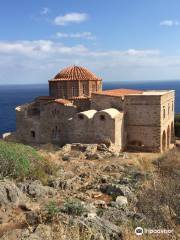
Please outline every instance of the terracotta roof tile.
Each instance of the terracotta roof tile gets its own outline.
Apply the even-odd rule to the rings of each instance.
[[[71,66],[62,70],[51,80],[49,81],[58,81],[75,80],[81,80],[79,81],[88,80],[102,80],[102,79],[98,77],[93,73],[84,67],[76,66]]]
[[[54,102],[57,103],[65,105],[67,104],[71,104],[71,101],[70,101],[66,99],[55,99]]]
[[[35,98],[36,101],[41,100],[52,100],[56,98],[49,96],[40,96]]]
[[[94,93],[93,94],[105,95],[110,96],[122,96],[134,94],[143,94],[143,91],[132,89],[114,89],[112,90],[107,90]]]
[[[66,99],[53,99],[55,100],[48,101],[47,104],[57,103],[60,104],[65,105],[72,104],[72,102]]]
[[[74,97],[70,98],[70,100],[83,99],[83,100],[86,99],[90,99],[90,97],[78,96],[79,97]]]

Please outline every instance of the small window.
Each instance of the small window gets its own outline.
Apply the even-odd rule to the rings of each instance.
[[[35,138],[36,134],[35,136],[35,131],[31,131],[30,133],[32,138]]]
[[[170,104],[168,104],[168,116],[170,113]]]
[[[76,91],[75,87],[72,87],[72,95],[73,97],[76,96]]]
[[[86,84],[83,84],[83,94],[86,94],[87,92]]]
[[[166,115],[165,106],[163,106],[163,119],[165,119]]]
[[[81,114],[79,114],[78,117],[81,121],[82,120],[84,119],[84,116]]]
[[[100,115],[100,119],[101,121],[105,121],[105,116],[104,115]]]
[[[96,92],[96,85],[94,83],[92,86],[92,91],[95,92]]]
[[[172,102],[172,113],[174,110],[174,102]]]

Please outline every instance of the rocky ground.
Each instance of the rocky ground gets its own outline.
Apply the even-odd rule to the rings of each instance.
[[[139,195],[144,187],[154,178],[154,175],[158,170],[160,154],[152,154],[120,153],[112,148],[107,148],[104,144],[98,145],[90,145],[74,144],[72,145],[66,145],[60,149],[50,145],[45,145],[38,148],[40,154],[51,163],[56,165],[56,171],[51,175],[46,183],[32,179],[25,179],[21,181],[14,181],[10,179],[4,179],[0,180],[0,239],[5,240],[57,240],[109,240],[132,239],[140,239],[133,233],[136,226],[146,226],[147,218],[147,214],[140,207],[142,199]],[[179,216],[175,215],[172,224],[173,229],[176,229],[176,234],[158,236],[158,239],[178,239],[177,227],[180,220]],[[157,239],[145,235],[143,239]],[[178,175],[180,172],[176,169]]]

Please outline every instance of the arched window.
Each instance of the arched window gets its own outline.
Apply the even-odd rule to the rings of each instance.
[[[163,119],[165,119],[166,115],[165,106],[163,106]]]
[[[168,102],[168,116],[170,113],[170,104]]]
[[[32,130],[30,133],[32,138],[35,138],[36,136],[35,131]]]
[[[172,113],[174,110],[174,102],[172,102]]]
[[[83,94],[86,95],[87,93],[87,85],[85,84],[83,84]]]
[[[82,120],[84,119],[84,116],[81,114],[79,114],[78,117],[81,121]]]
[[[105,116],[104,115],[100,115],[100,119],[101,121],[105,121]]]
[[[76,90],[74,86],[72,88],[72,95],[73,97],[76,96]]]

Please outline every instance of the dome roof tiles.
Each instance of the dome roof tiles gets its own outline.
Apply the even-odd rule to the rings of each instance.
[[[98,77],[93,73],[86,68],[85,67],[77,66],[71,66],[66,68],[65,68],[58,73],[51,81],[56,81],[77,80],[81,81],[86,80],[102,80],[102,79]]]

